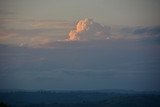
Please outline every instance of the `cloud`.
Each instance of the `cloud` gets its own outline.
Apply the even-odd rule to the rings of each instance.
[[[0,18],[0,44],[7,44],[15,46],[39,47],[47,47],[51,48],[64,47],[71,47],[73,46],[78,48],[81,47],[95,47],[105,45],[106,39],[110,39],[107,42],[124,40],[128,41],[133,40],[131,41],[140,40],[146,40],[150,42],[155,41],[155,40],[159,42],[160,38],[160,27],[158,26],[141,26],[125,27],[121,26],[115,27],[110,27],[103,25],[100,24],[96,22],[91,19],[86,18],[78,21],[73,30],[69,31],[71,30],[73,26],[69,21],[59,20],[35,20],[29,19],[7,18]],[[70,32],[68,37],[66,41],[66,35]]]
[[[59,40],[64,40],[66,39],[66,35],[71,28],[72,27],[68,21],[60,20],[38,20],[28,19],[10,18],[0,18],[0,44],[7,44],[17,46],[24,46],[35,47],[39,47],[39,45],[48,44],[46,43],[51,42]]]
[[[28,19],[12,18],[0,18],[0,27],[4,27],[8,29],[19,29],[17,30],[22,29],[28,30],[39,29],[71,29],[71,25],[70,25],[69,21],[61,20],[40,20]]]
[[[86,18],[86,19],[79,20],[75,27],[75,29],[71,30],[68,37],[68,40],[72,41],[79,40],[96,40],[103,39],[101,40],[108,39],[110,35],[110,28],[108,27],[95,22],[91,19]]]
[[[1,69],[0,82],[2,88],[7,88],[13,86],[16,88],[24,88],[27,83],[28,88],[32,87],[42,89],[45,87],[47,88],[51,86],[51,90],[52,89],[56,88],[63,89],[58,85],[65,86],[64,89],[70,88],[72,89],[77,86],[80,88],[84,88],[84,82],[85,84],[85,89],[90,89],[86,86],[99,87],[103,89],[108,88],[120,88],[124,86],[132,87],[134,89],[140,86],[145,86],[144,83],[151,88],[156,89],[159,83],[159,76],[160,72],[159,61],[160,58],[159,53],[160,47],[155,48],[144,45],[138,43],[124,42],[119,43],[118,44],[116,40],[114,43],[109,41],[105,42],[99,41],[64,41],[62,45],[57,43],[58,46],[61,45],[67,46],[72,48],[59,48],[47,49],[42,48],[38,49],[32,48],[18,48],[1,46],[0,50],[4,50],[0,52],[1,59],[0,64]],[[89,42],[97,47],[93,48],[87,46]],[[96,45],[102,44],[106,47],[100,47]],[[76,47],[81,46],[81,48],[74,48],[75,44]],[[136,84],[134,88],[132,84]],[[111,86],[113,83],[113,87]]]
[[[53,28],[62,29],[71,28],[71,27],[68,21],[60,20],[34,20],[36,21],[32,21],[30,24],[33,28],[40,29],[44,29],[45,27],[45,29],[49,28]]]
[[[112,28],[112,34],[111,38],[114,39],[119,39],[134,40],[145,40],[143,39],[147,40],[151,40],[158,39],[160,38],[160,26],[134,26],[132,27],[124,27]]]

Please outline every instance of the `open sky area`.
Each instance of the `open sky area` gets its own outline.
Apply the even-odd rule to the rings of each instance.
[[[33,19],[44,19],[49,20],[47,19],[56,20],[62,20],[73,21],[79,19],[86,18],[92,18],[98,21],[99,22],[110,25],[158,25],[160,24],[159,19],[160,19],[159,10],[160,1],[158,0],[1,0],[0,5],[0,11],[1,13],[0,17],[7,18],[12,18]]]

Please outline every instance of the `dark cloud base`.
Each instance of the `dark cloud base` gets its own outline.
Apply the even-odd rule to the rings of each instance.
[[[40,48],[18,47],[14,47],[2,45],[0,47],[0,80],[1,88],[16,89],[77,89],[75,90],[82,89],[123,89],[146,90],[160,90],[159,84],[160,80],[159,81],[160,70],[159,66],[160,62],[160,49],[159,44],[150,42],[134,41],[123,41],[90,41],[69,42],[65,41],[61,42],[55,42],[49,46],[55,48]]]

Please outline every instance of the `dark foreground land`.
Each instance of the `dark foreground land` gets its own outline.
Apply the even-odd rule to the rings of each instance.
[[[160,107],[160,92],[145,92],[125,91],[119,90],[115,91],[107,90],[102,90],[100,91],[1,91],[0,94],[0,107]]]

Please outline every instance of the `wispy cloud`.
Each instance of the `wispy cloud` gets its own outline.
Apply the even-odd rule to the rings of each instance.
[[[136,40],[153,40],[160,39],[160,26],[135,26],[133,27],[124,27],[112,28],[112,38],[117,39]]]
[[[69,29],[71,29],[71,25],[68,21],[58,20],[32,20],[26,19],[8,18],[1,18],[0,21],[0,35],[0,42],[3,43],[7,44],[18,45],[22,44],[28,46],[33,46],[35,47],[42,44],[46,43],[50,41],[55,41],[63,39],[63,41],[66,37],[67,32],[68,34]]]

